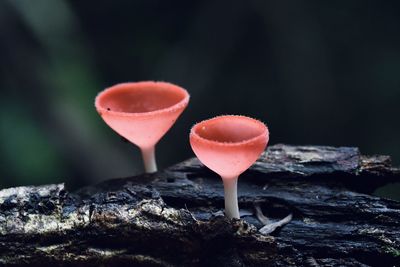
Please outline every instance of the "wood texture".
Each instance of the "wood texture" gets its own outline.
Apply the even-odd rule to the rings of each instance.
[[[5,189],[0,192],[0,266],[36,265],[73,266],[297,266],[400,266],[400,202],[372,196],[371,192],[381,185],[400,180],[400,170],[392,167],[388,156],[361,156],[357,148],[276,145],[270,147],[255,165],[238,179],[239,205],[243,216],[241,220],[228,220],[222,215],[223,205],[223,189],[221,180],[193,158],[155,174],[111,180],[70,193],[63,184]],[[274,221],[293,213],[293,220],[268,236],[257,232],[263,225],[255,218],[254,205],[259,205],[264,214]]]

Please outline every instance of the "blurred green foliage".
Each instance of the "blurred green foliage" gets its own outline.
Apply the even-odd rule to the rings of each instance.
[[[101,121],[94,109],[94,97],[103,88],[123,81],[164,80],[176,83],[188,89],[192,96],[190,106],[157,147],[159,166],[165,167],[193,155],[187,141],[188,130],[194,122],[220,114],[243,114],[258,118],[266,122],[271,130],[271,143],[312,144],[358,146],[364,154],[391,154],[395,164],[400,165],[400,126],[398,118],[400,111],[400,1],[299,1],[293,0],[271,1],[138,1],[98,2],[55,0],[6,0],[0,2],[0,104],[2,108],[0,115],[0,187],[65,181],[73,187],[113,177],[128,176],[142,172],[141,160],[138,149],[125,143]],[[394,186],[379,192],[394,198],[400,198],[400,188]]]
[[[0,121],[0,137],[2,141],[2,165],[7,168],[7,176],[13,179],[12,181],[3,181],[3,183],[11,184],[28,184],[32,183],[32,177],[41,177],[44,183],[58,182],[61,180],[57,176],[61,173],[65,172],[62,162],[57,152],[49,141],[45,138],[46,133],[34,123],[31,116],[20,109],[16,109],[15,104],[10,106],[7,102],[2,104],[2,108],[8,111],[1,113]]]

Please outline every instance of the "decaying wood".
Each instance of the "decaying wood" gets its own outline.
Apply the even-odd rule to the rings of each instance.
[[[362,156],[356,148],[276,145],[270,147],[255,165],[239,178],[239,205],[244,216],[241,220],[227,220],[220,212],[223,208],[223,189],[221,179],[201,165],[197,159],[191,159],[156,174],[111,180],[70,193],[63,184],[5,189],[0,192],[0,266],[21,265],[108,266],[325,266],[400,266],[400,202],[377,197],[370,194],[376,188],[389,182],[400,181],[400,170],[391,166],[389,156]],[[268,236],[257,231],[263,226],[255,214],[255,206],[259,206],[262,212],[273,222],[292,213],[294,219]]]

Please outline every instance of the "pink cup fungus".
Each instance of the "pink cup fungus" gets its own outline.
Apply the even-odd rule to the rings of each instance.
[[[145,82],[135,82],[123,83],[112,86],[99,93],[95,100],[95,106],[98,112],[103,119],[112,129],[125,138],[136,145],[141,149],[145,170],[149,174],[157,171],[157,167],[155,157],[155,146],[162,137],[172,126],[188,104],[190,96],[186,90],[176,85],[164,82],[159,82],[147,81]]]
[[[265,124],[259,121],[249,117],[233,115],[225,115],[202,121],[193,126],[190,133],[190,144],[195,154],[204,165],[221,176],[224,185],[225,207],[225,213],[228,218],[240,218],[237,197],[237,184],[238,176],[250,167],[259,157],[266,147],[269,140],[269,131]]]

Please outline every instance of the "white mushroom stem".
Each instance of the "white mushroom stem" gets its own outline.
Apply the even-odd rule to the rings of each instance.
[[[240,217],[238,205],[237,190],[237,183],[238,177],[222,177],[223,182],[224,186],[225,209],[225,213],[228,218],[235,218],[239,219]]]
[[[155,146],[150,146],[152,147],[141,148],[142,155],[145,171],[147,173],[152,173],[157,172],[157,166],[155,158]]]

